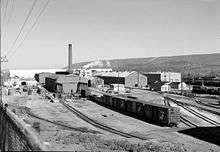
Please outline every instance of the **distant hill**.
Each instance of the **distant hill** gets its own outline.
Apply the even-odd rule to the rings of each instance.
[[[189,75],[200,76],[212,76],[216,75],[220,76],[220,53],[216,53],[214,54],[210,54],[188,55],[174,56],[164,57],[160,57],[156,58],[152,57],[148,58],[134,58],[122,59],[104,60],[89,62],[84,62],[78,63],[73,65],[74,68],[90,67],[110,67],[114,69],[115,70],[119,69],[120,70],[126,70],[130,71],[134,70],[142,72],[161,71],[167,71],[180,72],[184,75],[182,76],[187,76],[189,72],[191,74]]]

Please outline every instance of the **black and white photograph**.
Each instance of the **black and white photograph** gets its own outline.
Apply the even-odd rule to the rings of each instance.
[[[0,152],[7,151],[60,151],[83,152],[220,152],[220,0],[0,0],[0,38],[0,58]]]

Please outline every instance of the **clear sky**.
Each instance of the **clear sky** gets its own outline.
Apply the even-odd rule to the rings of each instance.
[[[30,68],[59,68],[64,67],[67,63],[67,49],[68,43],[73,43],[73,62],[88,61],[102,59],[130,58],[179,55],[188,54],[220,53],[220,0],[51,0],[48,6],[33,30],[28,36],[20,48],[16,49],[22,40],[22,37],[18,39],[11,57],[9,56],[8,63],[3,66],[14,69]],[[2,12],[3,22],[1,23],[3,32],[2,43],[2,50],[1,54],[5,54],[10,48],[18,33],[34,0],[14,0],[14,8],[8,24],[7,20],[9,17],[12,0],[8,0],[8,9],[4,18],[5,9],[7,0],[2,0]],[[32,14],[25,27],[23,33],[27,32],[40,10],[47,0],[38,0]]]

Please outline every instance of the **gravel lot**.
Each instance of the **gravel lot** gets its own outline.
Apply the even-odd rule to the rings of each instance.
[[[40,128],[35,132],[41,140],[43,142],[47,145],[49,150],[58,151],[56,150],[83,151],[159,151],[169,152],[174,151],[182,152],[189,151],[205,151],[203,152],[212,151],[220,151],[220,147],[210,143],[196,139],[192,137],[178,133],[173,129],[166,127],[161,127],[144,122],[121,114],[100,106],[90,101],[78,100],[68,103],[76,108],[91,118],[103,123],[111,127],[126,132],[144,136],[149,140],[141,140],[133,138],[125,138],[108,132],[97,128],[83,121],[67,110],[59,103],[51,103],[49,100],[45,99],[38,95],[31,95],[21,94],[23,95],[11,96],[3,96],[4,101],[8,103],[10,109],[14,109],[13,111],[22,119],[27,123],[33,125],[34,122],[40,122]]]

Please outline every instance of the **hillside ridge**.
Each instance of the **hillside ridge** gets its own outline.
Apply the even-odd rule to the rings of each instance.
[[[220,76],[220,53],[215,53],[211,54],[195,54],[189,55],[167,56],[156,57],[140,58],[135,58],[117,59],[103,60],[87,62],[82,62],[74,64],[73,65],[74,68],[95,68],[99,67],[108,68],[112,68],[115,70],[124,70],[131,71],[133,70],[142,72],[161,71],[167,71],[180,72],[185,76],[190,75],[188,74],[195,76]]]

